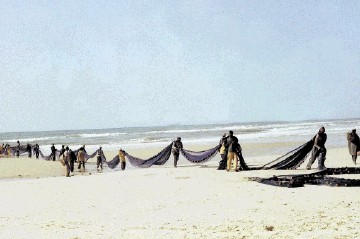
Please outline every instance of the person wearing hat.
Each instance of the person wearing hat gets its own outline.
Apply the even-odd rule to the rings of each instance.
[[[98,171],[100,166],[101,171],[103,170],[102,157],[104,156],[103,151],[101,146],[100,146],[97,152],[97,169]]]
[[[325,132],[325,128],[322,126],[319,130],[317,134],[315,136],[313,140],[314,141],[314,145],[312,151],[311,156],[306,168],[309,170],[310,170],[312,165],[316,159],[317,157],[318,159],[318,169],[321,170],[327,169],[325,168],[324,162],[326,158],[326,151],[325,144],[327,139],[327,135]]]
[[[221,156],[221,161],[220,159],[218,170],[225,170],[227,165],[227,146],[226,142],[227,140],[226,133],[224,133],[219,143],[220,147],[219,151]]]
[[[175,169],[177,167],[177,163],[179,159],[180,149],[184,148],[183,147],[183,143],[182,145],[181,138],[179,137],[178,136],[177,140],[174,141],[172,145],[172,151],[174,158],[174,165]]]
[[[356,132],[356,129],[351,130],[353,131],[347,133],[348,146],[349,152],[352,157],[352,160],[355,165],[356,165],[357,155],[358,151],[360,151],[360,141],[359,137]]]

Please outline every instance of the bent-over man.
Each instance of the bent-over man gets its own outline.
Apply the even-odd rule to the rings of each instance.
[[[325,128],[323,127],[322,126],[319,130],[319,131],[312,141],[314,141],[314,145],[311,154],[311,156],[306,168],[309,170],[310,170],[312,165],[316,159],[317,157],[318,159],[318,169],[321,170],[326,169],[324,162],[326,158],[326,150],[325,145],[327,138],[327,136],[325,132]]]

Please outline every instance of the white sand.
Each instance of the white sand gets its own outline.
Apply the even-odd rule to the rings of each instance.
[[[0,238],[173,238],[340,238],[360,238],[359,219],[360,188],[340,188],[324,186],[309,186],[292,189],[269,186],[246,180],[250,176],[270,176],[274,174],[293,173],[295,171],[257,171],[234,173],[215,170],[219,157],[204,166],[184,165],[176,169],[172,168],[170,161],[166,166],[101,173],[92,170],[92,175],[77,173],[72,178],[43,176],[51,176],[55,173],[63,174],[64,170],[58,162],[39,161],[37,167],[51,171],[43,175],[32,174],[31,169],[27,169],[29,177],[41,177],[29,179],[14,179],[8,169],[16,164],[19,169],[15,174],[21,174],[26,176],[25,167],[20,165],[32,164],[31,159],[0,159],[0,174],[4,179],[0,180]],[[353,166],[346,148],[329,149],[326,166]],[[274,156],[246,158],[249,164],[270,161]]]

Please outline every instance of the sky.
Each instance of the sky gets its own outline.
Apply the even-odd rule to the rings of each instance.
[[[201,124],[264,121],[294,121],[312,119],[331,119],[360,117],[360,100],[358,92],[360,85],[360,1],[229,1],[167,1],[125,1],[117,0],[95,1],[32,1],[2,0],[0,4],[0,99],[1,108],[0,132],[106,128],[183,124]]]

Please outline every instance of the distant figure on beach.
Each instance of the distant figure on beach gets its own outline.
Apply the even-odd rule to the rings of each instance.
[[[79,171],[81,169],[81,165],[83,165],[83,169],[85,170],[85,150],[82,148],[80,148],[80,149],[77,156],[78,166]]]
[[[75,163],[77,160],[76,154],[70,149],[69,150],[70,166],[70,171],[72,172],[74,171],[74,167]]]
[[[102,160],[103,154],[104,154],[101,146],[100,146],[97,152],[97,170],[99,170],[99,166],[101,171],[103,170],[103,168]]]
[[[20,155],[20,143],[21,142],[17,141],[17,144],[15,152],[16,153],[16,157],[19,157]]]
[[[34,147],[34,152],[37,160],[39,157],[39,152],[40,148],[39,150],[39,145],[36,143]]]
[[[28,142],[26,149],[26,150],[28,153],[28,157],[31,158],[32,156],[32,149],[30,144]]]
[[[236,159],[235,160],[236,154],[235,156],[238,144],[238,139],[237,137],[233,135],[233,131],[229,131],[229,134],[226,141],[227,149],[228,149],[227,156],[227,171],[229,172],[232,166],[232,162],[235,161],[235,171],[238,171],[238,163]]]
[[[351,130],[353,131],[347,133],[348,146],[349,152],[352,157],[352,160],[356,166],[357,154],[360,150],[360,141],[359,137],[356,132],[356,129]]]
[[[53,143],[50,149],[51,149],[51,155],[50,160],[51,158],[54,162],[56,159],[56,149]]]
[[[83,145],[83,146],[79,148],[81,149],[78,149],[84,151],[84,153],[88,153],[87,152],[85,148],[85,145]]]
[[[179,159],[180,149],[184,148],[183,147],[183,143],[182,145],[181,138],[179,137],[178,136],[177,140],[174,141],[172,147],[172,151],[174,158],[174,165],[175,169],[177,167],[177,163]]]
[[[121,170],[125,170],[126,166],[125,151],[121,149],[120,148],[118,155],[120,160],[121,166]]]
[[[11,157],[11,149],[9,144],[6,144],[5,147],[5,153],[6,157]]]
[[[59,157],[60,157],[64,154],[66,150],[64,145],[62,145],[62,147],[60,151]]]
[[[220,159],[218,170],[225,170],[227,165],[227,146],[226,142],[227,140],[226,133],[224,133],[219,143],[220,147],[219,151],[221,156],[221,161]]]
[[[318,169],[321,170],[326,169],[325,165],[324,164],[326,157],[326,150],[325,145],[327,138],[327,136],[325,132],[325,128],[323,127],[321,127],[316,135],[313,140],[314,141],[314,145],[311,154],[311,156],[306,168],[309,170],[310,170],[312,165],[316,159],[317,157],[318,159]]]
[[[70,163],[70,157],[69,148],[68,145],[65,149],[65,152],[63,154],[63,159],[65,164],[66,170],[66,177],[70,177],[71,168]]]
[[[0,154],[1,156],[5,155],[5,147],[4,142],[0,147]]]

